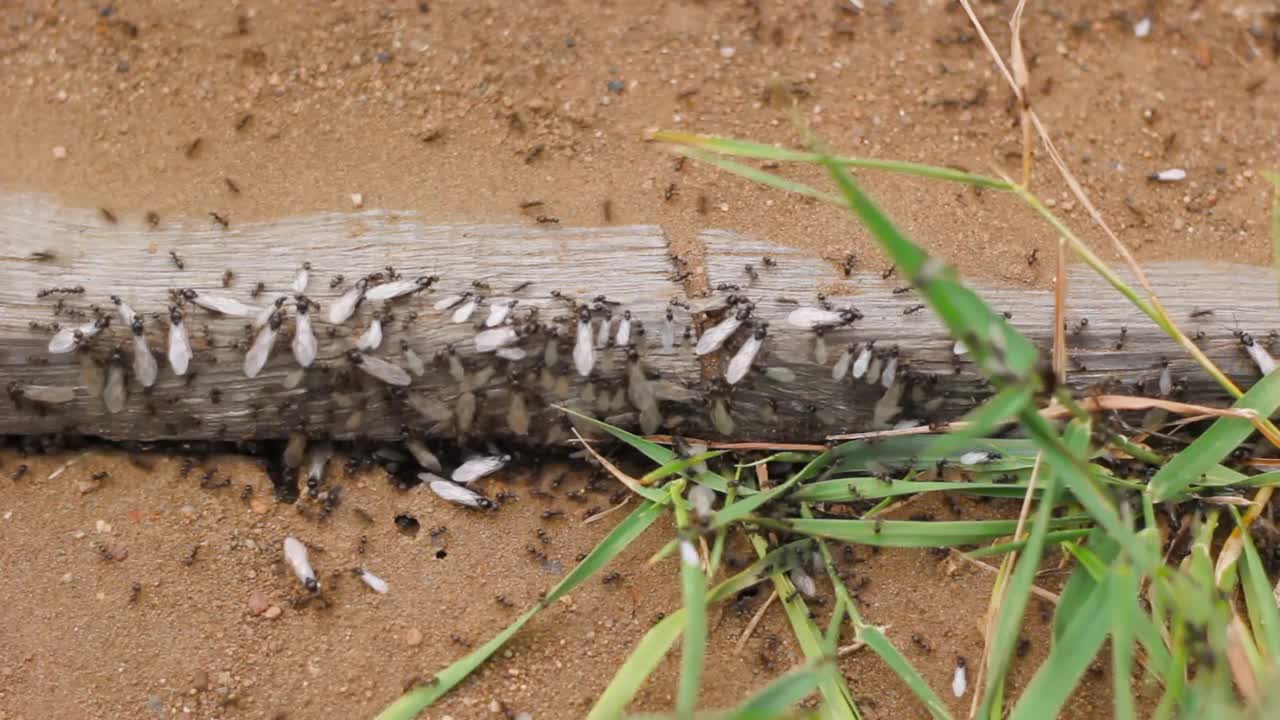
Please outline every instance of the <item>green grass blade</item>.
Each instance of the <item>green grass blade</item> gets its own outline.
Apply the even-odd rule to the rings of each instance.
[[[1003,555],[1013,551],[1021,552],[1028,543],[1024,541],[1014,541],[986,546],[966,553],[967,557],[976,559],[986,557]],[[1068,547],[1076,547],[1070,541],[1087,537],[1093,532],[1093,528],[1081,528],[1077,529],[1053,531],[1046,533],[1044,540],[1045,544],[1062,543]]]
[[[690,148],[696,148],[723,155],[730,155],[755,159],[814,164],[820,162],[822,157],[816,153],[779,148],[765,144],[714,136],[668,131],[660,131],[653,136],[656,141],[670,143]],[[842,156],[832,156],[833,161],[847,167],[880,170],[929,178],[939,180],[957,182],[1000,190],[1011,190],[1011,184],[998,178],[984,176],[944,167],[906,162]]]
[[[1020,376],[1030,372],[1037,363],[1038,353],[1034,345],[1012,327],[1002,315],[993,311],[980,297],[956,280],[954,270],[938,259],[930,257],[920,246],[908,239],[858,186],[846,170],[827,155],[819,159],[827,168],[847,202],[902,275],[911,281],[955,339],[965,341],[974,362],[989,374],[1009,373]]]
[[[879,499],[934,492],[942,492],[999,497],[1021,497],[1025,495],[1027,485],[1023,482],[1001,483],[967,483],[926,481],[884,480],[874,477],[858,477],[823,481],[804,485],[790,496],[795,499],[810,502],[848,502]]]
[[[669,449],[620,428],[615,427],[565,406],[552,406],[602,430],[622,442],[634,448],[661,466],[680,460],[679,456]],[[728,483],[722,476],[710,471],[700,473],[698,480],[721,493],[728,491]],[[740,494],[750,494],[756,492],[749,488],[744,487],[739,489]]]
[[[1273,665],[1280,659],[1280,613],[1267,575],[1248,529],[1241,526],[1244,561],[1241,568],[1244,593],[1251,627],[1260,647]],[[1232,514],[1237,524],[1242,524],[1239,515],[1232,507]]]
[[[1094,594],[1106,572],[1098,572],[1092,562],[1079,563],[1069,577],[1060,595],[1060,599],[1054,617],[1053,637],[1055,642],[1061,640],[1070,624],[1078,614],[1083,606]],[[1095,558],[1105,566],[1113,561],[1119,555],[1120,547],[1103,528],[1094,528],[1080,550],[1087,551],[1089,557]]]
[[[723,720],[774,720],[787,715],[792,707],[814,691],[825,676],[831,673],[830,668],[814,667],[806,667],[788,673],[776,679],[736,708],[723,715]]]
[[[387,707],[377,716],[377,720],[409,720],[451,690],[500,648],[539,611],[557,600],[599,570],[620,553],[659,517],[665,509],[661,504],[645,502],[622,521],[567,575],[534,607],[525,612],[513,623],[483,645],[438,673],[431,684],[411,690]]]
[[[723,455],[727,451],[710,451],[687,458],[678,458],[662,465],[654,470],[647,473],[639,479],[643,484],[650,485],[673,475],[681,474],[692,466]]]
[[[757,509],[791,491],[792,487],[803,480],[817,475],[820,468],[829,463],[831,454],[827,452],[816,457],[789,479],[769,490],[752,495],[725,507],[713,514],[709,524],[711,529],[717,529],[747,517]]]
[[[1248,419],[1220,417],[1188,446],[1168,461],[1151,479],[1151,489],[1157,502],[1162,502],[1176,495],[1225,458],[1255,430],[1254,425]],[[1273,372],[1259,381],[1234,404],[1234,408],[1249,408],[1268,418],[1280,405],[1280,373]]]
[[[825,659],[822,634],[809,616],[809,610],[801,595],[787,577],[780,573],[773,573],[771,577],[791,627],[807,660],[816,663]],[[840,720],[858,720],[860,717],[850,691],[841,674],[834,672],[827,674],[820,684],[819,689],[824,702],[824,717]],[[753,535],[751,541],[758,555],[765,556],[767,548],[765,540],[758,535]]]
[[[610,720],[621,717],[626,708],[683,631],[687,621],[687,614],[683,609],[669,615],[649,630],[637,645],[628,658],[618,670],[609,685],[600,696],[589,714],[586,720]]]
[[[741,163],[694,149],[683,149],[682,153],[696,160],[712,165],[761,184],[785,191],[837,205],[843,204],[840,197],[829,193],[823,192],[803,183]]]
[[[1015,520],[956,521],[899,521],[877,520],[811,519],[803,518],[779,521],[758,518],[753,520],[766,527],[776,527],[800,534],[845,542],[894,547],[941,547],[983,543],[993,539],[1012,535],[1017,527]],[[1050,527],[1058,528],[1069,525],[1077,525],[1089,519],[1082,517],[1068,517],[1050,520]]]
[[[947,455],[963,448],[967,448],[976,440],[990,436],[1000,427],[1015,421],[1019,413],[1031,403],[1034,394],[1027,387],[1015,385],[1004,389],[964,416],[961,420],[966,426],[943,435],[929,448],[930,454]]]
[[[1106,529],[1112,538],[1116,540],[1142,570],[1153,568],[1160,562],[1159,552],[1150,545],[1141,541],[1138,536],[1120,516],[1111,499],[1094,484],[1089,467],[1083,458],[1079,457],[1066,447],[1048,422],[1035,411],[1023,411],[1020,423],[1025,432],[1037,441],[1045,454],[1045,460],[1054,470],[1065,487],[1086,510],[1096,523]]]
[[[1107,604],[1112,596],[1112,583],[1118,582],[1114,573],[1093,592],[1072,622],[1066,635],[1055,644],[1049,655],[1023,691],[1010,716],[1010,720],[1039,720],[1056,717],[1100,649],[1110,630],[1110,624],[1099,619],[1110,617]]]
[[[682,505],[680,496],[685,482],[681,481],[670,486],[670,490],[680,535],[680,573],[684,608],[687,618],[682,646],[680,675],[677,696],[677,713],[684,717],[691,717],[696,709],[705,656],[708,632],[707,617],[707,579],[702,567],[702,561],[694,541],[695,533],[690,527],[687,512]]]
[[[1134,654],[1134,622],[1142,609],[1137,605],[1139,590],[1138,577],[1129,571],[1122,574],[1111,583],[1109,603],[1111,616],[1112,639],[1111,643],[1112,659],[1113,701],[1116,720],[1137,720],[1131,683]]]
[[[1045,543],[1045,536],[1049,530],[1061,483],[1056,468],[1050,462],[1041,465],[1041,477],[1045,490],[1031,522],[1025,550],[1019,557],[1006,586],[1000,607],[1001,611],[988,644],[987,665],[987,680],[977,717],[990,717],[998,695],[1002,690],[1036,574],[1039,569]],[[1074,455],[1087,454],[1091,424],[1087,421],[1074,420],[1068,427],[1064,439],[1068,448]]]
[[[924,704],[930,715],[937,720],[950,720],[952,716],[946,704],[933,690],[919,672],[893,644],[879,627],[867,625],[861,628],[858,637],[886,663],[890,668]]]

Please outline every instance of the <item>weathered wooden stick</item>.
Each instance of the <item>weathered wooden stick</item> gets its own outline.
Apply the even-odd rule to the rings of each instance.
[[[119,440],[278,438],[303,428],[311,435],[392,439],[409,429],[456,438],[520,436],[530,442],[557,442],[567,437],[566,415],[551,405],[566,405],[635,429],[642,425],[627,349],[616,345],[620,321],[630,312],[632,345],[658,399],[659,418],[647,417],[643,427],[692,435],[801,440],[910,420],[928,421],[955,418],[989,393],[985,384],[953,350],[953,342],[902,279],[856,268],[847,278],[836,263],[724,231],[703,233],[707,260],[692,278],[713,289],[710,298],[688,297],[660,227],[579,228],[429,224],[416,215],[381,212],[333,214],[254,224],[149,227],[144,219],[59,207],[43,197],[0,195],[0,381],[9,391],[0,434],[71,432]],[[1188,401],[1222,404],[1226,397],[1171,341],[1091,272],[1078,267],[1071,276],[1071,384],[1079,388],[1105,383],[1143,384],[1153,393],[1163,362],[1169,361]],[[1274,282],[1266,270],[1174,264],[1150,268],[1167,309],[1191,332],[1204,331],[1200,344],[1214,361],[1246,385],[1259,374],[1231,330],[1238,325],[1267,345],[1274,322]],[[245,375],[244,358],[257,333],[244,318],[224,317],[180,301],[196,356],[186,377],[176,376],[165,357],[174,289],[226,296],[263,308],[284,295],[283,322],[266,367],[252,380]],[[405,278],[439,275],[431,288],[384,303],[367,301],[344,323],[330,324],[329,309],[356,281],[389,266]],[[377,310],[389,313],[380,347],[368,353],[406,368],[406,347],[426,361],[427,370],[407,387],[393,387],[356,369],[347,356]],[[1052,293],[999,288],[975,288],[1043,348],[1051,343]],[[887,388],[880,380],[833,379],[831,371],[848,345],[873,342],[880,375],[895,354],[904,397],[890,416],[874,417]],[[698,315],[699,308],[723,304],[733,294],[755,303],[751,317],[718,352],[699,358],[685,327],[719,322],[721,315]],[[319,347],[319,360],[303,374],[290,350],[295,272],[306,262],[312,269],[305,294],[321,307],[311,311]],[[505,299],[518,300],[510,316],[521,329],[525,359],[507,360],[476,351],[477,326]],[[145,337],[160,366],[159,382],[145,390],[131,374],[133,335],[120,320],[109,296],[117,295],[145,318]],[[856,306],[863,318],[822,335],[787,325],[787,315],[798,307],[815,306],[821,290],[837,308]],[[590,304],[599,296],[590,331],[598,337],[608,314],[610,346],[596,348],[590,377],[579,376],[573,359],[579,317],[573,303]],[[763,348],[747,376],[731,388],[719,377],[757,322],[769,322]],[[53,330],[92,322],[97,315],[112,316],[112,325],[70,353],[50,354]],[[125,373],[128,398],[117,412],[108,412],[101,387],[113,364]],[[470,291],[481,305],[464,323],[434,306],[445,296]],[[675,348],[665,350],[662,339],[667,309],[673,309]],[[65,403],[37,401],[59,393],[71,396]]]

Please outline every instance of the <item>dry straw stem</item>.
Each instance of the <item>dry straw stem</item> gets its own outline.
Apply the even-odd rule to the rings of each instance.
[[[1237,399],[1244,393],[1222,373],[1168,317],[1145,273],[1130,251],[1112,230],[1090,199],[1059,153],[1043,123],[1027,102],[1023,102],[1024,116],[1035,128],[1051,160],[1073,194],[1111,241],[1114,248],[1146,291],[1149,299],[1149,314],[1173,337],[1229,392]],[[1006,65],[974,11],[970,0],[959,1],[997,67],[1019,99],[1023,101],[1025,82],[1020,82]],[[1026,72],[1021,45],[1021,21],[1024,2],[1020,2],[1010,20],[1013,33],[1015,72],[1022,63],[1021,73]],[[1025,186],[1020,190],[1014,189],[1026,199],[1030,194]],[[1029,132],[1024,119],[1024,133]]]
[[[984,687],[985,675],[991,660],[990,653],[992,649],[990,641],[995,632],[996,620],[1001,614],[1010,576],[1019,554],[1014,549],[1003,559],[992,594],[983,631],[984,647],[975,682],[975,687]],[[1021,508],[1014,536],[1014,542],[1023,539],[1025,525],[1033,499],[1042,465],[1043,453],[1037,453]],[[975,692],[970,706],[970,717],[976,713],[982,694]]]

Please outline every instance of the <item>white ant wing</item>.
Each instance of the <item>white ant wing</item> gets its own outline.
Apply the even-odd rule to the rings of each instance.
[[[136,315],[136,312],[126,303],[119,301],[116,303],[118,313],[125,327],[131,326]]]
[[[442,479],[434,479],[429,482],[429,487],[436,495],[450,502],[468,507],[479,508],[487,507],[489,503],[486,498],[467,488]],[[429,474],[424,473],[419,476]]]
[[[696,484],[688,491],[689,499],[695,511],[696,515],[700,518],[710,517],[716,496],[715,491],[705,485],[700,484]]]
[[[134,335],[133,367],[135,376],[143,387],[152,387],[156,381],[158,374],[158,366],[143,335]]]
[[[405,364],[410,372],[419,377],[426,373],[425,363],[415,351],[406,347],[402,354]]]
[[[812,329],[818,327],[841,324],[842,320],[840,313],[815,307],[803,307],[792,311],[788,316],[787,321],[793,326],[806,329]]]
[[[508,299],[491,300],[489,313],[484,324],[486,328],[493,328],[502,324],[509,315],[514,303]]]
[[[977,465],[989,462],[993,460],[991,454],[985,451],[970,451],[962,455],[959,460],[960,464],[965,465]]]
[[[454,311],[451,317],[452,322],[458,324],[467,322],[475,311],[478,303],[475,298],[469,298],[456,309]]]
[[[102,398],[109,413],[118,413],[124,409],[126,398],[126,386],[124,369],[119,362],[111,362],[108,367],[107,378],[104,388]]]
[[[307,548],[302,542],[289,535],[284,542],[284,554],[286,560],[300,581],[310,589],[317,586],[316,575],[309,561]]]
[[[896,378],[898,361],[898,355],[890,355],[885,365],[881,378],[881,385],[887,389],[891,386]]]
[[[615,337],[615,344],[620,347],[625,347],[630,344],[631,324],[631,320],[625,317],[619,322]]]
[[[587,377],[591,373],[594,363],[595,355],[592,340],[591,326],[589,321],[579,321],[573,356],[576,370],[580,376]]]
[[[336,301],[330,306],[329,317],[330,323],[336,325],[344,323],[353,315],[356,307],[363,295],[363,288],[361,283],[350,288]]]
[[[497,471],[504,467],[509,460],[509,456],[487,456],[471,459],[456,468],[450,476],[454,483],[469,484]]]
[[[1276,366],[1276,362],[1263,346],[1255,340],[1245,345],[1246,350],[1261,372],[1264,376],[1269,375]]]
[[[64,354],[70,352],[77,347],[75,334],[77,329],[86,340],[97,334],[100,328],[94,323],[88,323],[77,327],[70,327],[61,329],[51,338],[48,348],[49,352],[55,354]]]
[[[60,404],[71,402],[74,398],[74,387],[66,386],[44,386],[30,385],[22,388],[23,396],[33,401],[48,404]]]
[[[388,384],[398,386],[409,386],[412,380],[410,376],[405,370],[390,362],[371,355],[361,354],[361,361],[358,366],[371,376]]]
[[[168,357],[169,363],[175,374],[181,376],[186,374],[193,354],[188,333],[184,322],[171,323],[168,338]]]
[[[59,330],[51,339],[48,346],[48,351],[53,354],[64,354],[72,351],[76,347],[75,336],[75,328],[66,327]]]
[[[516,347],[503,347],[495,351],[495,356],[509,361],[518,361],[527,358],[527,353],[524,349]]]
[[[510,326],[501,326],[478,333],[475,337],[475,347],[477,352],[482,353],[492,352],[510,345],[518,340],[518,334],[515,328]]]
[[[313,331],[310,312],[298,312],[295,319],[295,333],[291,344],[293,355],[300,366],[304,368],[310,367],[316,359],[317,353],[317,341]]]
[[[418,394],[411,394],[407,401],[412,408],[429,420],[435,423],[445,423],[452,419],[453,415],[452,410],[448,405],[439,400]]]
[[[852,367],[851,374],[854,379],[861,379],[867,373],[873,354],[872,348],[868,345],[863,347]]]
[[[401,279],[378,285],[369,289],[366,294],[366,298],[372,301],[384,301],[394,299],[414,291],[418,287],[418,283],[412,279]]]
[[[596,346],[599,348],[607,347],[609,342],[609,334],[611,322],[609,318],[605,317],[602,321],[598,328],[596,342]]]
[[[304,293],[309,283],[310,273],[307,266],[303,265],[296,272],[292,287],[295,293]]]
[[[797,590],[807,597],[814,597],[817,593],[817,588],[815,580],[803,569],[799,567],[793,567],[788,574],[789,578],[795,586]]]
[[[528,435],[529,431],[529,416],[527,404],[523,394],[518,392],[511,393],[511,400],[508,412],[508,424],[513,433],[522,436]]]
[[[765,369],[765,375],[772,380],[783,383],[793,383],[797,378],[795,372],[788,368],[780,366],[773,366]]]
[[[232,298],[215,294],[199,293],[192,299],[193,303],[205,309],[228,316],[248,318],[256,317],[264,309],[248,305]]]
[[[833,380],[842,380],[849,372],[853,357],[851,350],[847,349],[841,353],[833,367],[831,376]]]
[[[753,336],[744,342],[731,360],[725,373],[726,381],[731,385],[736,384],[744,378],[751,367],[763,344],[763,339]]]
[[[964,664],[957,664],[953,675],[952,686],[953,695],[957,698],[963,697],[967,691],[967,679],[966,668]]]
[[[380,594],[386,594],[389,590],[389,586],[386,581],[370,572],[366,570],[360,569],[358,573],[359,578],[371,589]]]
[[[419,440],[411,438],[405,441],[406,448],[413,456],[420,466],[437,473],[442,472],[442,466],[437,456],[429,450],[427,446]]]
[[[664,318],[663,325],[661,332],[661,345],[664,351],[671,351],[674,347],[675,339],[674,328],[674,324],[672,320]]]
[[[275,343],[277,330],[269,324],[260,330],[246,355],[243,366],[243,370],[246,377],[255,378],[265,366]]]
[[[437,301],[433,306],[436,311],[443,311],[452,308],[460,303],[464,300],[464,296],[459,294],[447,296]]]
[[[705,332],[699,340],[695,348],[695,353],[700,356],[708,354],[717,350],[724,344],[743,323],[736,314],[724,319],[714,327]]]
[[[369,326],[359,338],[357,342],[357,349],[364,351],[369,351],[377,349],[381,344],[383,336],[382,329],[382,324],[380,320],[375,318],[371,321]]]
[[[1166,363],[1163,367],[1159,377],[1158,385],[1160,394],[1167,397],[1172,393],[1172,379],[1170,366]]]

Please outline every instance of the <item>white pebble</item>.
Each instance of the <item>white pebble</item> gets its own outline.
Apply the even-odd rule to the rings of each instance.
[[[733,57],[736,53],[736,49],[731,46],[725,46],[720,48],[720,55],[724,58],[728,59]]]
[[[63,146],[55,146],[52,150],[53,157],[58,160],[64,160],[67,156],[67,149]]]
[[[1134,33],[1137,38],[1145,38],[1149,36],[1152,28],[1152,20],[1148,17],[1142,17],[1134,26]]]
[[[353,207],[358,209],[363,207],[364,201],[362,193],[352,193],[350,197]]]

